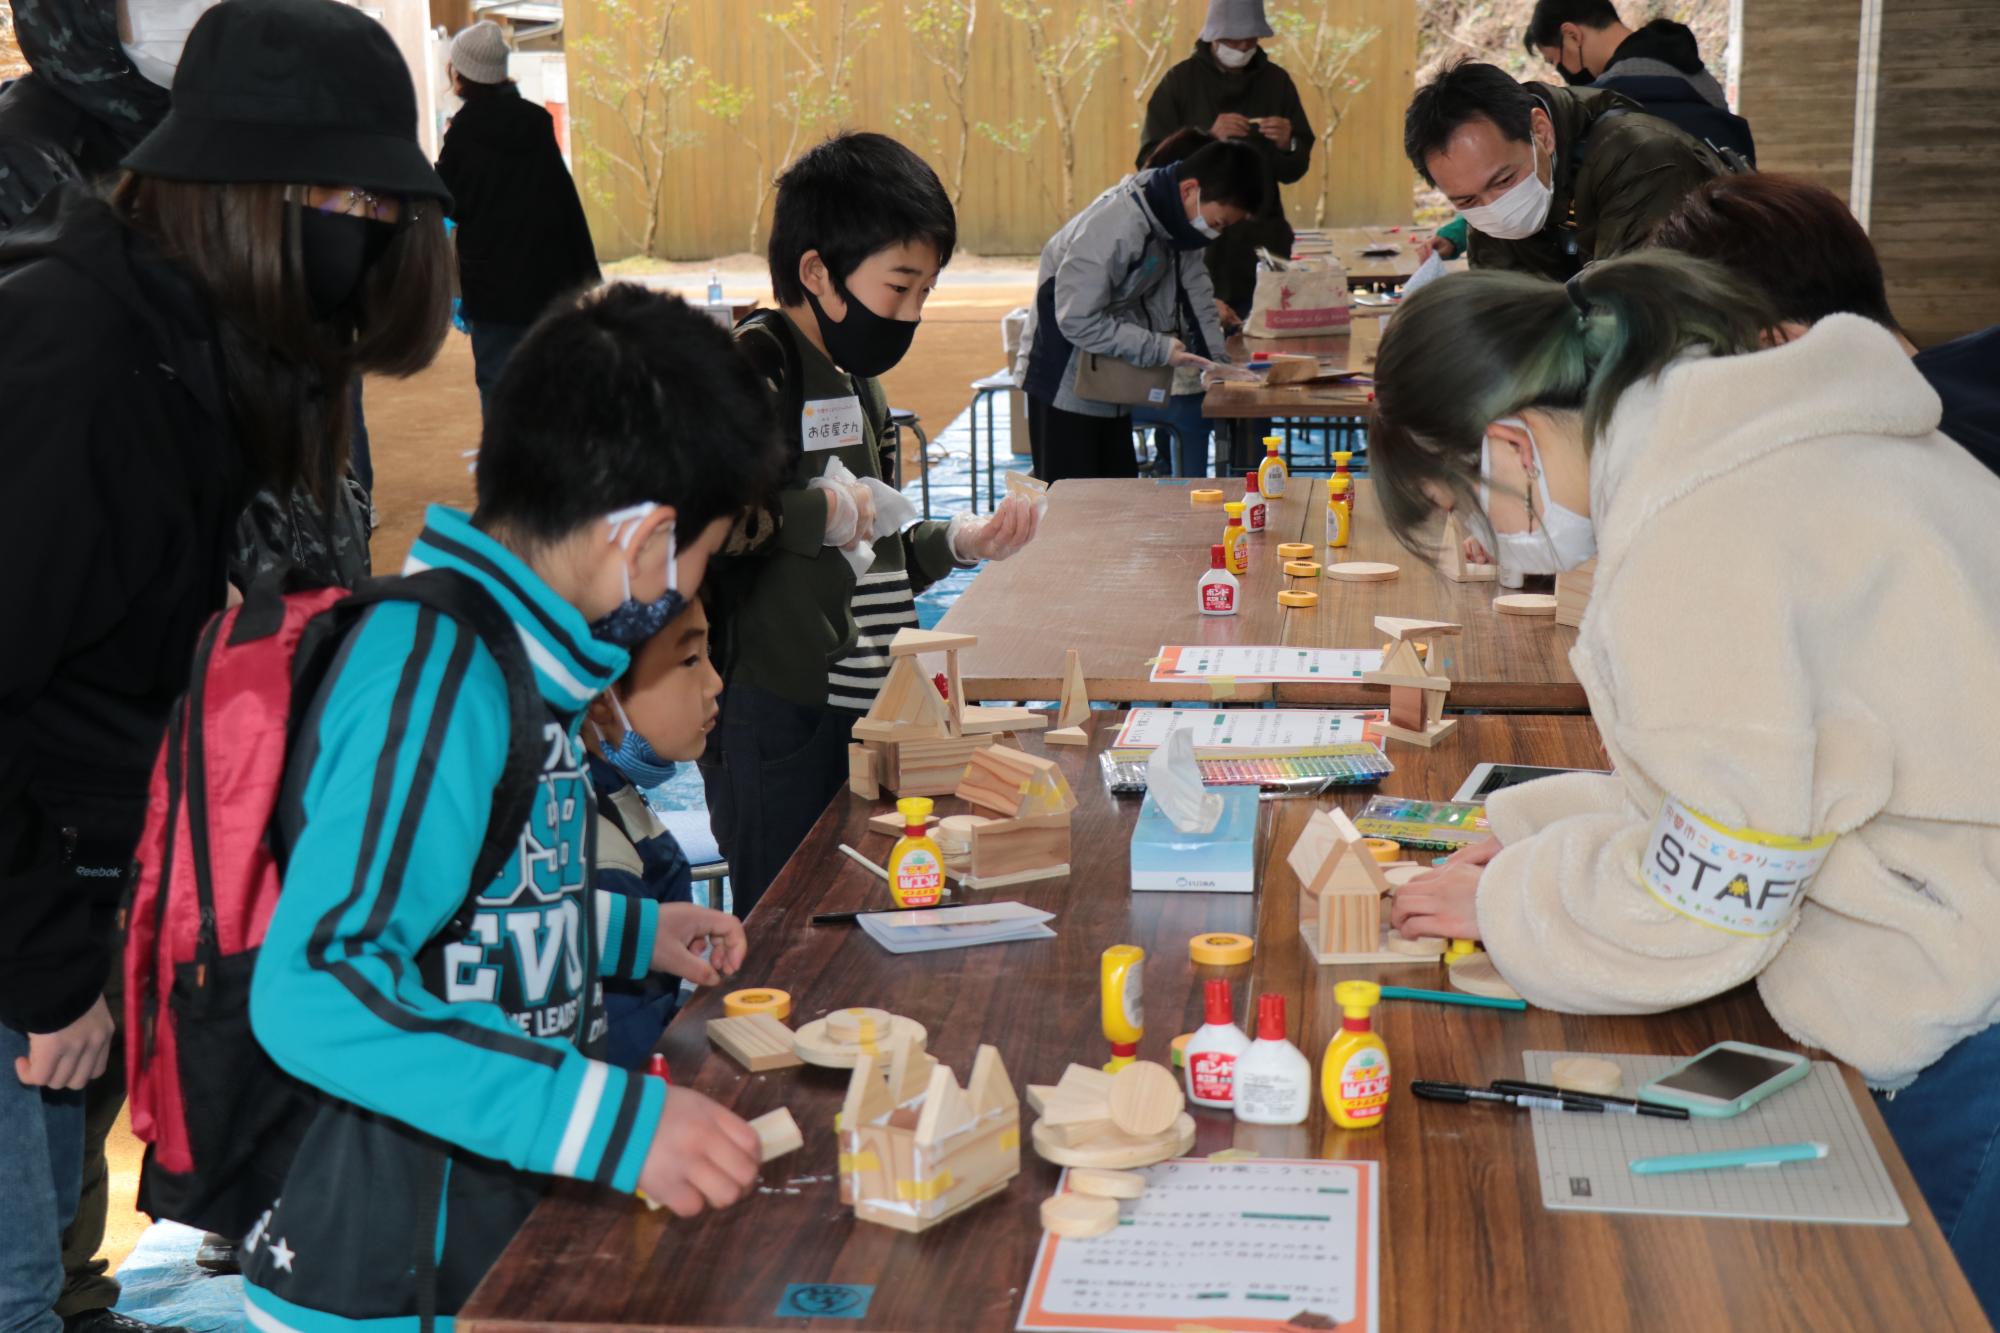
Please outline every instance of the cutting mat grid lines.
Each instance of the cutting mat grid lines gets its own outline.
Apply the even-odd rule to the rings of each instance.
[[[1817,1060],[1806,1078],[1733,1118],[1680,1120],[1538,1111],[1530,1115],[1545,1206],[1552,1209],[1875,1225],[1907,1225],[1908,1218],[1836,1064]],[[1708,1152],[1797,1142],[1822,1142],[1830,1148],[1826,1159],[1767,1168],[1711,1170],[1642,1177],[1631,1173],[1628,1162],[1637,1158]],[[1680,1063],[1676,1057],[1535,1051],[1525,1052],[1526,1078],[1551,1082],[1553,1061],[1576,1053],[1614,1061],[1623,1070],[1626,1095]]]

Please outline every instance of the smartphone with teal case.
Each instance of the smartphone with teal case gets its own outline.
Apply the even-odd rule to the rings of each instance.
[[[1639,1099],[1683,1107],[1695,1116],[1721,1118],[1737,1115],[1777,1091],[1805,1077],[1811,1067],[1809,1056],[1726,1040],[1716,1044],[1637,1090]]]

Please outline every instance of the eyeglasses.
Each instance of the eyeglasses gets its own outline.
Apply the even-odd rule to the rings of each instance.
[[[381,222],[405,224],[421,221],[424,216],[421,205],[416,201],[391,196],[383,197],[362,189],[350,189],[332,194],[312,207],[321,214],[361,217]]]

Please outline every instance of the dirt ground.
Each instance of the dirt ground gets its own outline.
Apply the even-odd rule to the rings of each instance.
[[[366,385],[365,404],[376,476],[376,504],[380,522],[371,549],[378,573],[398,568],[421,526],[424,506],[436,502],[469,507],[474,493],[464,452],[477,446],[480,424],[469,339],[453,331],[433,366],[409,380],[371,379]],[[971,402],[970,383],[1004,367],[1000,318],[1030,297],[1027,280],[940,288],[928,304],[925,320],[904,363],[883,378],[893,406],[916,412],[926,433],[935,437]],[[914,464],[914,439],[905,472]],[[768,303],[768,291],[753,295]]]

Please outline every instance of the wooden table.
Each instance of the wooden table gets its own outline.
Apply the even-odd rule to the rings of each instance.
[[[1324,545],[1326,481],[1296,477],[1264,537],[1255,539],[1237,616],[1205,617],[1195,609],[1194,591],[1224,517],[1218,505],[1192,507],[1188,490],[1199,485],[1222,490],[1230,500],[1242,498],[1242,481],[1065,480],[1054,485],[1038,538],[1011,560],[983,566],[939,628],[978,635],[981,643],[961,655],[961,681],[967,700],[1054,700],[1060,695],[1067,648],[1077,647],[1093,699],[1119,702],[1209,698],[1206,686],[1152,684],[1151,661],[1163,644],[1273,644],[1345,648],[1380,646],[1375,615],[1445,620],[1465,626],[1446,649],[1454,684],[1447,706],[1549,712],[1582,711],[1588,704],[1567,658],[1576,633],[1547,619],[1504,616],[1490,608],[1497,584],[1451,584],[1401,548],[1385,527],[1369,479],[1358,479],[1359,511],[1349,548],[1337,553]],[[1402,565],[1401,576],[1385,583],[1353,584],[1319,579],[1320,606],[1302,611],[1278,607],[1276,592],[1302,583],[1283,577],[1275,547],[1284,540],[1311,544],[1312,561],[1381,560]],[[1384,707],[1386,689],[1346,683],[1314,686],[1238,686],[1231,699]]]
[[[1220,382],[1205,392],[1202,409],[1204,416],[1219,423],[1227,451],[1217,455],[1229,459],[1228,471],[1238,471],[1262,458],[1263,451],[1255,438],[1275,418],[1291,423],[1315,423],[1328,430],[1357,433],[1359,419],[1367,415],[1373,395],[1373,382],[1339,382],[1273,387]],[[1348,329],[1337,334],[1281,339],[1235,336],[1227,346],[1234,364],[1248,364],[1258,354],[1319,356],[1324,362],[1352,369],[1371,369],[1389,309],[1355,306]],[[1291,462],[1290,433],[1287,429],[1287,460]]]
[[[1395,228],[1384,226],[1333,228],[1322,229],[1332,243],[1333,254],[1342,264],[1351,285],[1383,283],[1398,284],[1407,280],[1428,255],[1428,249],[1419,248],[1415,241],[1428,241],[1434,232],[1434,228],[1406,226]],[[1376,243],[1396,246],[1395,254],[1376,256],[1362,254],[1363,249]]]
[[[1067,648],[1076,648],[1094,698],[1119,701],[1207,697],[1207,690],[1150,683],[1151,662],[1162,644],[1279,644],[1285,631],[1276,595],[1286,582],[1274,552],[1277,543],[1300,540],[1314,501],[1303,481],[1274,506],[1265,536],[1253,538],[1250,574],[1241,577],[1241,608],[1236,616],[1208,617],[1197,610],[1196,589],[1226,520],[1221,504],[1192,505],[1191,489],[1221,489],[1229,501],[1243,498],[1243,481],[1218,480],[1072,479],[1055,483],[1037,538],[1011,560],[984,565],[938,628],[976,634],[981,642],[960,655],[961,681],[967,700],[1054,700],[1060,695]],[[1247,701],[1270,698],[1270,687],[1247,687],[1235,697]]]
[[[1383,582],[1345,584],[1322,579],[1315,585],[1321,593],[1319,606],[1284,613],[1284,645],[1347,649],[1374,644],[1380,637],[1373,620],[1383,615],[1457,623],[1463,632],[1440,639],[1443,672],[1454,684],[1446,700],[1448,709],[1515,709],[1538,712],[1586,711],[1589,702],[1568,658],[1578,632],[1549,618],[1506,615],[1494,610],[1491,599],[1508,591],[1495,582],[1453,583],[1399,544],[1383,518],[1374,480],[1355,479],[1356,508],[1348,547],[1338,551],[1325,546],[1327,480],[1300,478],[1311,494],[1303,540],[1315,546],[1314,560],[1387,562],[1401,566],[1399,577]],[[1385,690],[1345,685],[1279,685],[1275,698],[1282,703],[1385,705]],[[1534,589],[1546,590],[1548,579],[1532,581]]]
[[[1691,1054],[1724,1037],[1792,1047],[1747,987],[1667,1016],[1588,1018],[1388,1002],[1377,1011],[1398,1081],[1385,1126],[1363,1133],[1332,1130],[1319,1106],[1303,1127],[1259,1128],[1199,1110],[1196,1156],[1235,1146],[1264,1155],[1382,1161],[1382,1329],[1984,1329],[1972,1295],[1863,1086],[1850,1071],[1847,1081],[1912,1219],[1908,1228],[1821,1226],[1545,1211],[1527,1116],[1412,1100],[1405,1084],[1417,1077],[1476,1083],[1519,1073],[1528,1048]],[[1306,800],[1265,805],[1262,892],[1245,896],[1129,893],[1126,846],[1137,802],[1108,798],[1094,778],[1094,754],[1071,750],[1056,756],[1078,792],[1072,876],[1007,894],[1054,912],[1058,939],[891,959],[854,927],[811,927],[812,912],[886,906],[883,885],[834,851],[842,840],[880,856],[888,840],[862,831],[874,805],[839,796],[750,918],[751,961],[731,986],[779,985],[793,994],[795,1023],[856,1003],[883,1007],[926,1024],[932,1051],[963,1078],[981,1042],[997,1046],[1015,1085],[1054,1081],[1069,1061],[1102,1062],[1097,955],[1114,942],[1146,948],[1144,1058],[1166,1060],[1168,1039],[1200,1023],[1200,983],[1212,974],[1236,981],[1239,1018],[1256,992],[1284,994],[1295,1040],[1316,1059],[1340,1023],[1331,988],[1337,974],[1433,985],[1437,965],[1320,969],[1304,958],[1296,927],[1296,884],[1282,857],[1313,807]],[[918,1237],[855,1220],[837,1201],[833,1123],[847,1075],[807,1067],[751,1076],[707,1045],[702,1024],[721,1013],[719,990],[706,990],[674,1021],[663,1043],[674,1077],[749,1116],[788,1106],[804,1131],[806,1148],[766,1170],[765,1190],[731,1211],[688,1222],[570,1184],[542,1204],[458,1317],[460,1333],[795,1328],[773,1317],[787,1283],[863,1283],[875,1287],[867,1317],[823,1328],[925,1332],[1012,1329],[1040,1236],[1037,1210],[1059,1175],[1024,1145],[1021,1173],[1003,1193]],[[1582,718],[1473,718],[1434,752],[1401,750],[1387,792],[1446,795],[1477,760],[1572,766],[1600,763],[1594,729]],[[1252,964],[1221,970],[1190,965],[1187,939],[1208,929],[1253,933],[1260,943]]]

